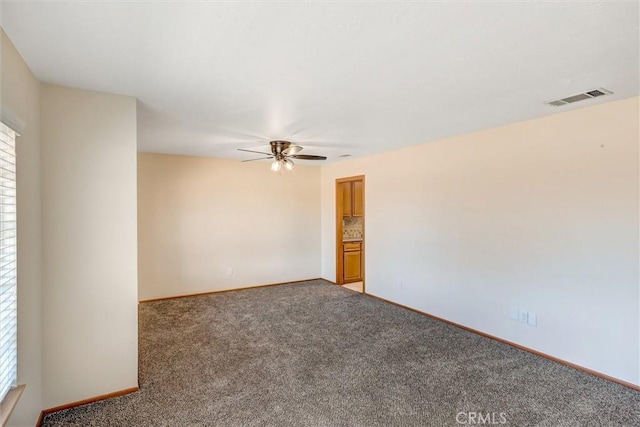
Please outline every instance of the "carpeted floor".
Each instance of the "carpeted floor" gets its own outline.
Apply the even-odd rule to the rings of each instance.
[[[363,295],[318,281],[140,304],[140,392],[47,415],[42,426],[368,426],[453,426],[490,421],[500,425],[521,426],[640,426],[640,393]]]

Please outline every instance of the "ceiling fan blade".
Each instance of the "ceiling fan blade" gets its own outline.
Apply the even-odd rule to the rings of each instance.
[[[270,157],[265,157],[253,159],[244,160],[241,162],[248,162],[260,160],[271,159],[274,157],[272,156],[268,156]]]
[[[273,154],[269,153],[268,153],[256,151],[244,149],[238,149],[238,151],[248,152],[253,153],[262,154],[271,156]]]
[[[289,146],[289,147],[282,151],[283,154],[291,156],[292,155],[294,155],[301,151],[304,148],[298,145],[293,145],[293,144]]]
[[[328,158],[325,156],[309,155],[305,155],[303,154],[301,155],[292,155],[287,157],[289,157],[297,159],[306,160],[325,160]]]

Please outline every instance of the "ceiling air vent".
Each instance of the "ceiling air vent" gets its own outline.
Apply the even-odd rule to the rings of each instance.
[[[603,88],[600,88],[592,90],[586,92],[577,94],[570,96],[557,100],[546,102],[546,104],[552,106],[557,107],[580,101],[606,95],[614,93]]]

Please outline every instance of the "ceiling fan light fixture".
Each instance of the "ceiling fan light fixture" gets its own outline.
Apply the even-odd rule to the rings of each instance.
[[[285,158],[283,162],[284,162],[285,169],[288,171],[290,171],[294,169],[295,165],[293,161],[291,159]]]
[[[271,165],[271,171],[276,172],[277,172],[281,171],[282,167],[282,163],[280,160],[274,159],[274,160]]]
[[[300,146],[293,144],[288,141],[278,140],[270,142],[271,153],[245,149],[238,149],[239,151],[265,155],[269,157],[258,158],[245,160],[241,162],[248,162],[260,160],[273,159],[270,169],[274,172],[279,172],[284,169],[287,171],[291,171],[296,167],[293,159],[300,160],[327,160],[326,156],[298,154],[304,148]]]

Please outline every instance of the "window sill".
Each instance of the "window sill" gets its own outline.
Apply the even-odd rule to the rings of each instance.
[[[5,398],[0,403],[0,426],[4,427],[24,390],[26,386],[24,385],[18,385],[9,391]]]

